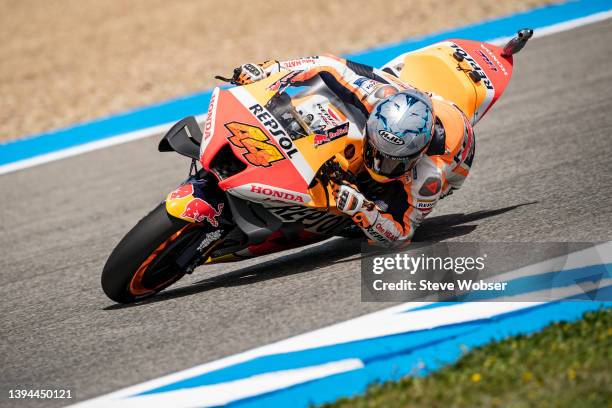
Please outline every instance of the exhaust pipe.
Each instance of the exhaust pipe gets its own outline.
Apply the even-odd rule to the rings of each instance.
[[[533,29],[523,29],[518,31],[517,35],[508,42],[504,47],[501,56],[506,58],[511,56],[519,52],[533,35]]]

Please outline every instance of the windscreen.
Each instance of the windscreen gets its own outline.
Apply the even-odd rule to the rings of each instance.
[[[279,88],[278,93],[266,104],[266,108],[270,111],[284,128],[293,140],[324,131],[319,128],[321,122],[317,120],[317,109],[310,107],[307,101],[314,102],[314,106],[321,107],[321,100],[324,105],[330,104],[341,113],[342,118],[349,121],[360,129],[364,128],[366,119],[358,109],[343,102],[317,77],[300,86],[288,85]]]
[[[296,140],[303,137],[307,136],[312,133],[312,132],[304,118],[296,109],[293,103],[292,98],[289,92],[281,91],[275,95],[265,106],[268,110],[277,120],[286,131],[292,140]],[[300,92],[294,94],[298,95]]]

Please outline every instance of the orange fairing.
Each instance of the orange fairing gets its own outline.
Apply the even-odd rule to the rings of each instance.
[[[332,138],[323,142],[314,139],[322,135],[308,134],[296,140],[291,138],[275,116],[266,106],[272,97],[284,86],[289,74],[282,72],[250,85],[215,91],[210,109],[213,116],[206,122],[213,131],[204,132],[203,148],[200,159],[202,166],[207,170],[216,173],[210,169],[215,158],[223,148],[230,148],[233,155],[245,165],[244,169],[226,177],[220,177],[218,184],[221,189],[232,194],[257,201],[271,200],[310,206],[327,206],[326,201],[317,199],[323,195],[310,195],[309,186],[319,168],[328,160],[339,154],[350,153],[349,166],[357,168],[360,162],[360,141],[347,136],[355,130],[349,130],[349,125]],[[302,99],[296,97],[294,104]],[[340,116],[339,111],[333,114]]]
[[[201,162],[204,168],[210,170],[211,161],[224,146],[229,145],[235,156],[247,166],[245,170],[231,177],[219,181],[219,187],[224,190],[255,183],[260,183],[270,177],[269,169],[283,176],[275,178],[274,185],[283,189],[306,194],[308,182],[305,177],[296,167],[293,162],[299,160],[306,174],[314,172],[307,163],[300,159],[301,155],[290,138],[283,132],[279,125],[263,107],[262,103],[256,99],[242,86],[229,91],[220,91],[218,96],[215,126],[211,139],[201,157]],[[273,124],[277,129],[276,136],[263,123]],[[263,115],[264,120],[260,121],[255,114]],[[236,94],[242,99],[237,99]]]
[[[438,95],[456,104],[473,123],[477,122],[495,102],[503,92],[509,81],[512,73],[512,57],[501,57],[502,49],[492,44],[466,40],[449,40],[406,54],[403,61],[404,67],[401,72],[401,79],[418,88]],[[477,72],[470,76],[471,71]]]

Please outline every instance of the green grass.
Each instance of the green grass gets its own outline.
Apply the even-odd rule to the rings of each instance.
[[[407,377],[398,382],[392,382],[370,386],[364,396],[348,399],[342,399],[325,407],[539,407],[612,407],[612,309],[598,311],[585,314],[582,320],[571,323],[560,323],[554,324],[533,335],[513,337],[503,341],[486,345],[468,352],[456,363],[426,377],[415,378]]]

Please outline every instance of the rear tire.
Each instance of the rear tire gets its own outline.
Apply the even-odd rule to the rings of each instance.
[[[101,278],[101,284],[104,292],[112,300],[119,303],[130,303],[152,295],[171,285],[182,277],[186,273],[171,262],[176,255],[172,251],[180,251],[181,235],[189,229],[193,224],[173,217],[168,214],[165,207],[165,203],[162,203],[133,227],[115,248],[109,257],[104,267]]]

